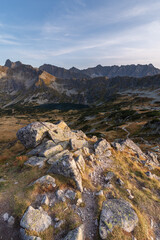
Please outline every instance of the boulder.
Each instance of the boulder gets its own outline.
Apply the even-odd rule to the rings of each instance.
[[[119,151],[123,151],[126,149],[124,148],[129,148],[131,150],[140,157],[140,156],[144,158],[146,158],[146,156],[138,146],[138,145],[135,144],[132,140],[128,138],[129,139],[123,140],[119,140],[115,142],[112,144],[114,148],[117,148],[115,149]]]
[[[29,152],[28,155],[34,155],[42,157],[44,157],[48,158],[63,150],[62,146],[60,144],[56,145],[52,140],[49,140],[41,144],[34,149]]]
[[[49,175],[46,175],[42,177],[33,182],[31,185],[35,184],[48,185],[52,185],[53,188],[56,187],[55,179]]]
[[[40,144],[43,139],[46,135],[48,130],[44,124],[39,122],[34,122],[18,130],[17,135],[17,137],[26,148],[33,148]]]
[[[119,226],[117,227],[121,227],[124,231],[129,232],[133,231],[138,222],[138,218],[137,215],[132,207],[130,203],[122,199],[110,199],[104,202],[103,201],[103,205],[100,218],[99,233],[101,238],[103,239],[107,239],[107,235],[113,231],[114,227]]]
[[[30,231],[34,231],[38,233],[41,232],[42,232],[48,228],[51,225],[52,221],[50,216],[40,207],[38,208],[40,209],[35,209],[31,206],[30,206],[25,213],[22,218],[20,222],[20,226]]]
[[[59,123],[54,124],[47,122],[34,122],[18,130],[17,135],[17,137],[22,143],[26,148],[33,148],[40,144],[44,138],[45,137],[47,136],[48,137],[56,143],[57,143],[68,140],[74,138],[79,138],[83,134],[79,132],[74,132],[70,130],[70,129],[64,121],[57,122]]]
[[[80,149],[88,145],[88,143],[85,139],[79,140],[76,138],[71,138],[70,141],[70,145],[72,150],[75,150]]]
[[[110,148],[111,150],[111,146],[109,142],[108,142],[104,139],[100,139],[94,144],[95,154],[101,156],[99,155],[104,155],[106,152],[107,156],[107,157],[111,155]]]
[[[78,190],[83,191],[81,175],[79,170],[73,157],[72,154],[69,154],[62,157],[62,158],[54,162],[50,169],[49,170],[50,173],[53,173],[62,175],[66,177],[72,178],[76,183]]]
[[[34,156],[32,157],[30,157],[24,164],[27,166],[32,166],[30,167],[34,166],[32,167],[37,166],[40,168],[43,167],[45,163],[47,160],[48,159],[44,157],[40,157]]]
[[[84,240],[85,239],[84,234],[84,225],[82,225],[77,228],[69,232],[65,238],[62,240]]]

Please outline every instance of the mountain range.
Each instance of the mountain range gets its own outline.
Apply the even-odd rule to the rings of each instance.
[[[46,103],[60,103],[65,102],[89,104],[94,104],[103,101],[105,101],[112,96],[118,93],[122,94],[122,93],[135,91],[144,92],[151,92],[157,95],[160,88],[160,70],[156,68],[151,64],[147,65],[134,65],[103,67],[99,64],[97,67],[80,70],[74,67],[68,70],[66,69],[47,64],[42,65],[38,68],[35,68],[30,65],[25,65],[18,61],[14,62],[7,60],[4,66],[0,66],[0,106],[3,107],[12,106],[16,104],[27,105],[38,105]]]

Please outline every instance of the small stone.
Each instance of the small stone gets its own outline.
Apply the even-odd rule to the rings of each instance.
[[[9,214],[7,213],[6,212],[3,216],[3,220],[6,221],[8,221],[9,217]]]
[[[65,202],[66,199],[65,198],[64,191],[62,190],[57,190],[56,195],[58,200],[64,202]]]
[[[108,172],[104,180],[107,182],[113,178],[115,174],[112,172]]]
[[[15,218],[12,216],[10,216],[8,220],[8,224],[11,225],[13,225],[15,221]]]
[[[98,220],[96,218],[95,223],[95,225],[98,226]]]
[[[145,173],[148,177],[152,177],[152,173],[149,171],[145,172]]]
[[[120,185],[120,186],[124,185],[124,183],[119,177],[116,181],[116,183]]]
[[[19,183],[17,182],[13,183],[16,185]]]
[[[113,186],[109,181],[106,185],[105,183],[105,188],[113,188]]]
[[[133,236],[132,236],[132,240],[138,240]]]
[[[151,230],[152,229],[154,228],[154,222],[152,218],[150,221]]]
[[[47,195],[44,195],[42,200],[41,203],[41,204],[48,205],[49,205],[49,199]]]
[[[58,218],[53,219],[56,221],[54,222],[57,222],[61,219]]]
[[[130,189],[125,190],[127,191],[129,195],[129,199],[131,199],[131,201],[134,197],[132,194]]]
[[[98,196],[103,196],[104,194],[103,190],[101,190],[95,194]]]
[[[78,206],[83,202],[82,198],[79,198],[77,201],[76,205]]]
[[[56,221],[55,228],[59,228],[60,227],[64,224],[64,220],[61,220],[57,222]]]
[[[0,183],[6,182],[6,180],[2,178],[0,178]]]
[[[73,191],[68,189],[65,193],[65,197],[73,200],[75,199],[76,193]]]

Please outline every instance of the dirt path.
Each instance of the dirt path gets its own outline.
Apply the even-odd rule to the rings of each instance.
[[[97,212],[96,191],[90,191],[86,189],[85,188],[82,197],[84,204],[85,202],[85,207],[81,208],[79,208],[81,218],[84,223],[85,226],[86,240],[97,240],[98,226]],[[102,173],[104,172],[104,170],[110,167],[112,162],[110,159],[104,156],[99,158],[102,160],[100,161],[99,165],[94,165],[94,170],[91,175],[91,180],[94,186],[96,186],[101,185],[103,189],[104,185],[104,177]]]

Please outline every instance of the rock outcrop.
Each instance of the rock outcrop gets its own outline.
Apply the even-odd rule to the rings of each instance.
[[[138,217],[131,204],[123,199],[116,199],[112,193],[106,193],[106,188],[110,188],[111,191],[116,187],[124,190],[124,193],[131,201],[137,197],[133,189],[125,188],[126,184],[123,175],[122,180],[114,170],[115,165],[111,168],[113,162],[114,156],[113,146],[118,151],[127,153],[133,161],[138,160],[139,164],[155,162],[153,163],[157,164],[157,155],[150,152],[146,154],[130,139],[122,140],[114,142],[112,146],[105,139],[87,138],[85,134],[81,131],[72,131],[65,122],[61,121],[56,124],[52,124],[47,122],[41,123],[36,122],[21,129],[17,135],[23,144],[28,148],[32,148],[27,154],[31,157],[25,163],[26,165],[37,166],[45,166],[44,170],[48,167],[47,173],[54,174],[54,177],[47,175],[39,178],[29,185],[37,184],[46,186],[40,190],[44,190],[43,194],[39,194],[37,202],[29,207],[20,221],[22,235],[24,240],[35,239],[35,236],[28,236],[25,230],[34,231],[38,233],[44,231],[52,224],[56,229],[60,229],[66,224],[64,219],[60,219],[56,217],[52,222],[50,211],[46,212],[42,209],[46,204],[47,208],[54,207],[57,202],[63,205],[68,204],[64,211],[71,207],[81,219],[83,223],[81,226],[68,233],[64,240],[84,240],[86,236],[90,238],[94,232],[92,229],[95,224],[96,211],[93,210],[95,205],[96,198],[103,198],[107,200],[103,202],[99,225],[99,232],[101,239],[107,239],[108,234],[112,232],[118,226],[128,233],[133,231],[138,222]],[[96,190],[91,191],[86,188],[87,183],[86,179],[92,183]],[[84,230],[84,225],[87,224],[88,219],[93,222],[89,226],[89,235]],[[76,186],[74,190],[68,183],[66,178],[74,180]],[[60,179],[66,180],[67,187],[61,187],[59,183]],[[146,175],[153,178],[153,175],[148,171]],[[81,210],[83,205],[88,204],[85,210]],[[64,178],[58,178],[56,174],[64,176]],[[102,186],[100,190],[96,187]],[[40,207],[37,209],[33,208],[36,206]],[[88,214],[86,219],[84,214]],[[98,226],[98,220],[95,225]],[[146,159],[141,161],[141,158]],[[110,171],[106,172],[107,168]]]
[[[107,239],[107,235],[112,232],[115,226],[121,227],[121,228],[127,232],[131,232],[134,229],[138,222],[138,218],[137,215],[130,204],[130,203],[124,200],[120,199],[112,199],[105,201],[103,204],[102,210],[100,218],[99,233],[102,239]]]

